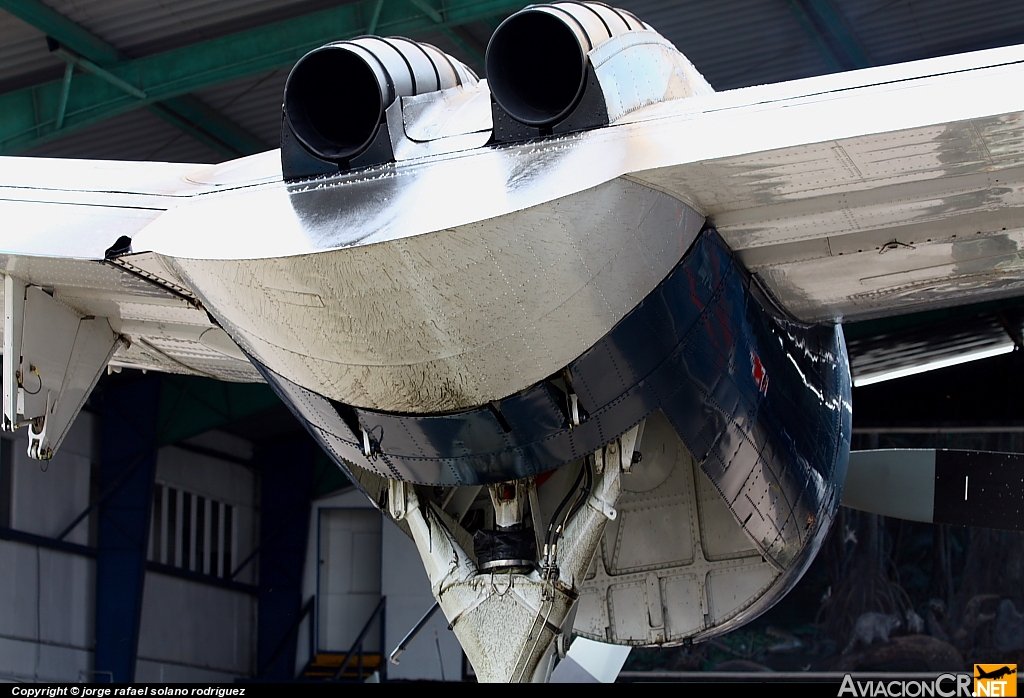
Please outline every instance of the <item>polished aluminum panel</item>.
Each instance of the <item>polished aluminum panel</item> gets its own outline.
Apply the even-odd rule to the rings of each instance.
[[[613,122],[632,112],[652,104],[714,93],[710,85],[690,62],[659,34],[653,31],[631,31],[609,39],[590,52],[589,57],[605,98],[609,119]]]
[[[329,398],[359,407],[394,412],[441,412],[472,407],[509,396],[549,376],[590,348],[662,281],[693,241],[704,220],[679,200],[622,178],[595,188],[522,211],[431,234],[317,254],[262,260],[170,260],[179,275],[245,351],[281,376]],[[302,201],[310,222],[331,216],[335,191],[308,192]]]
[[[484,131],[489,132],[492,127],[490,96],[485,80],[465,86],[461,85],[427,94],[402,97],[402,120],[404,133],[412,141],[425,142]]]

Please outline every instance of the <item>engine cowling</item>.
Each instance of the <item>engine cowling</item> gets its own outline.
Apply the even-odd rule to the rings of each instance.
[[[393,161],[392,143],[385,112],[401,98],[435,92],[463,85],[475,85],[479,79],[467,66],[430,45],[400,37],[367,36],[325,45],[308,53],[295,64],[288,77],[284,93],[282,133],[282,161],[285,179],[291,179]]]

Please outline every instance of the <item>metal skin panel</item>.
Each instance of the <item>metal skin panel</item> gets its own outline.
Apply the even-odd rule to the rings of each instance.
[[[42,424],[33,424],[29,431],[29,452],[34,457],[47,458],[57,450],[114,352],[117,339],[105,318],[82,318],[37,287],[29,286],[25,290],[23,333],[20,349],[19,411],[22,419],[42,419]]]
[[[205,376],[235,382],[261,382],[260,376],[237,347],[188,296],[177,295],[130,272],[91,260],[0,254],[0,270],[13,279],[51,291],[55,300],[81,316],[102,318],[115,333],[130,339],[130,343],[118,343],[110,364],[117,368],[126,367]]]
[[[490,106],[490,94],[484,81],[467,86],[462,85],[428,94],[414,95],[402,98],[402,125],[405,136],[412,141],[427,142],[488,131],[486,139],[489,141],[492,124]]]
[[[312,255],[262,260],[173,260],[177,271],[226,330],[257,361],[283,377],[331,399],[364,408],[396,412],[446,412],[478,406],[514,394],[571,362],[601,338],[667,275],[699,232],[703,219],[681,201],[628,180],[617,179],[589,190],[522,211],[435,233]],[[307,203],[311,218],[327,214],[338,203],[330,191]]]
[[[1021,486],[1024,482],[1024,457],[1016,454],[980,451],[920,449],[878,449],[852,452],[841,504],[854,509],[906,520],[1009,530],[1024,530],[1021,514],[1024,505]]]
[[[905,520],[930,523],[938,521],[934,518],[936,486],[936,451],[932,449],[880,449],[857,451],[851,453],[841,504],[850,508]],[[958,495],[963,494],[961,486]]]
[[[672,645],[702,640],[730,631],[756,617],[782,598],[799,578],[821,542],[820,534],[807,540],[807,547],[789,569],[783,570],[759,553],[718,489],[700,468],[664,414],[659,411],[647,417],[638,450],[642,457],[622,479],[623,492],[616,505],[619,516],[606,527],[602,544],[581,587],[581,599],[573,632],[598,641],[630,645]],[[834,516],[835,506],[826,507],[826,517]]]
[[[713,89],[691,63],[679,54],[671,43],[655,31],[633,31],[611,38],[590,52],[589,57],[595,69],[595,74],[603,89],[610,120],[614,121],[644,106],[672,100],[713,93]]]
[[[534,476],[582,457],[623,434],[657,409],[661,409],[762,555],[780,570],[790,570],[809,560],[808,550],[818,544],[837,508],[848,461],[851,420],[851,381],[840,327],[799,325],[778,313],[713,230],[705,230],[671,275],[604,337],[566,368],[586,419],[570,428],[566,396],[553,381],[545,381],[493,405],[446,415],[397,415],[364,410],[332,402],[261,367],[268,381],[343,470],[366,469],[386,477],[430,485],[477,485]],[[374,455],[363,455],[367,441]]]

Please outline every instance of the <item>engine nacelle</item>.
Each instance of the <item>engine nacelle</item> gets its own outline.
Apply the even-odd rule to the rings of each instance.
[[[447,545],[464,550],[464,574],[452,576],[437,566],[437,581],[470,594],[478,572],[498,563],[518,569],[537,563],[545,575],[558,574],[548,542],[535,539],[556,507],[545,496],[563,497],[573,469],[617,496],[614,472],[594,463],[617,460],[643,423],[646,427],[635,471],[623,465],[621,515],[617,521],[612,494],[584,512],[570,587],[581,592],[578,633],[622,644],[671,644],[722,632],[764,611],[797,581],[819,548],[838,508],[850,450],[851,382],[841,327],[798,323],[781,311],[698,212],[672,196],[618,176],[603,183],[459,226],[306,256],[212,264],[182,259],[178,270],[224,315],[219,320],[322,446],[374,502],[411,526],[423,559],[433,560],[435,532],[446,529]],[[495,30],[487,52],[493,137],[498,145],[611,125],[641,107],[711,91],[710,87],[674,47],[633,16],[590,2],[528,7]],[[441,69],[428,50],[419,64],[412,60],[413,42],[367,38],[320,48],[301,60],[287,81],[282,149],[286,178],[392,161],[399,135],[422,143],[490,135],[479,117],[488,96],[483,83],[450,100],[443,91],[476,77],[453,64],[446,80],[429,77]],[[439,166],[294,191],[290,202],[315,231],[365,226],[371,201],[418,202],[426,216],[434,185],[448,185]],[[541,146],[487,148],[469,178],[497,185],[504,196],[573,161],[574,148],[547,151]],[[504,529],[496,514],[487,526],[517,543],[496,557],[467,537],[485,528],[461,525],[472,501],[501,482],[516,502],[519,490],[536,492],[533,526]],[[417,121],[459,103],[470,116],[458,129],[436,135]],[[310,311],[276,310],[274,273],[305,284],[290,302],[308,304]],[[466,609],[449,594],[443,605],[452,623]],[[602,534],[603,541],[587,581],[579,582]],[[537,259],[570,260],[538,273]],[[491,491],[495,511],[509,503]],[[254,279],[240,295],[236,279]],[[303,336],[302,351],[284,350]]]

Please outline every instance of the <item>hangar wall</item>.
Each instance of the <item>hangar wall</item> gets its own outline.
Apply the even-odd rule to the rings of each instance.
[[[390,654],[409,631],[434,603],[429,582],[414,543],[395,524],[378,513],[355,487],[313,501],[303,583],[303,598],[308,599],[320,590],[316,621],[320,626],[329,622],[333,624],[328,634],[321,626],[315,629],[321,651],[346,650],[362,628],[375,603],[349,597],[347,613],[343,613],[329,599],[333,577],[347,576],[343,584],[356,592],[351,596],[366,594],[366,584],[379,583],[379,594],[387,598],[385,637],[386,653]],[[398,665],[388,664],[387,679],[462,680],[463,650],[442,613],[436,613],[400,656]],[[379,573],[375,574],[348,562],[360,556],[360,546],[379,545]],[[309,659],[308,642],[299,642],[295,667],[297,674]],[[379,534],[375,539],[361,514],[370,514]],[[299,638],[308,638],[310,619],[300,626]],[[332,641],[342,646],[335,647],[324,643]],[[376,646],[368,643],[367,651]]]
[[[253,470],[242,465],[172,446],[162,448],[158,455],[153,513],[155,519],[150,529],[149,560],[224,580],[257,547],[259,522],[258,499],[258,477]],[[250,676],[255,670],[256,596],[149,571],[145,582],[136,673],[136,681],[229,681],[238,676]],[[240,459],[252,458],[251,443],[224,433],[211,432],[189,441]],[[255,564],[249,564],[234,579],[251,585],[256,582]],[[159,512],[162,525],[155,523]]]
[[[138,682],[223,682],[257,674],[258,558],[260,519],[260,476],[252,465],[254,446],[250,441],[216,429],[158,450],[135,677]],[[99,415],[83,411],[56,457],[44,464],[27,458],[24,430],[0,441],[0,527],[9,533],[0,537],[0,681],[104,681],[108,677],[94,674],[97,508],[81,520],[63,539],[68,550],[53,549],[52,541],[98,498]],[[385,649],[389,654],[435,601],[413,541],[379,513],[360,492],[351,487],[312,501],[303,578],[303,602],[318,594],[317,610],[299,626],[294,671],[297,676],[309,662],[309,622],[316,623],[314,652],[345,652],[382,595],[386,597]],[[463,652],[442,614],[438,612],[410,644],[397,665],[387,666],[389,679],[459,680],[463,672]],[[32,534],[51,540],[50,545],[10,539],[12,532]],[[374,628],[364,650],[375,653],[380,644]],[[232,580],[233,589],[223,580],[248,559]]]
[[[21,541],[0,540],[0,645],[0,680],[57,681],[105,680],[92,674],[95,633],[95,560],[84,554],[50,549]],[[150,570],[146,572],[136,675],[137,681],[224,681],[254,673],[256,601],[254,595]],[[97,495],[92,484],[96,453],[98,417],[82,412],[57,456],[46,465],[26,458],[24,431],[4,440],[0,460],[0,481],[9,478],[9,517],[1,526],[54,539]],[[168,487],[203,498],[208,514],[213,501],[230,504],[234,523],[231,539],[234,560],[241,560],[255,547],[258,516],[257,478],[251,471],[235,463],[169,446],[159,450],[156,481],[162,485],[166,501]],[[96,542],[94,513],[83,520],[63,540],[90,548]],[[222,434],[218,444],[241,456],[250,445]],[[185,570],[180,536],[171,566]],[[253,584],[255,572],[244,568],[237,580]],[[199,514],[193,506],[189,517],[194,541]],[[197,570],[195,548],[190,555],[191,571]],[[208,552],[211,529],[206,528],[204,536]],[[149,559],[155,561],[152,535]],[[179,497],[176,510],[181,511],[183,502]]]
[[[0,633],[0,680],[78,681],[87,677],[92,665],[94,634],[93,613],[95,561],[87,557],[8,540],[0,540]],[[91,464],[94,460],[94,415],[83,413],[70,431],[59,454],[42,470],[38,461],[30,461],[25,452],[27,441],[24,432],[3,439],[0,454],[0,476],[9,486],[9,516],[0,525],[43,536],[55,536],[89,503]],[[89,544],[90,528],[86,519],[66,536],[68,543]]]

